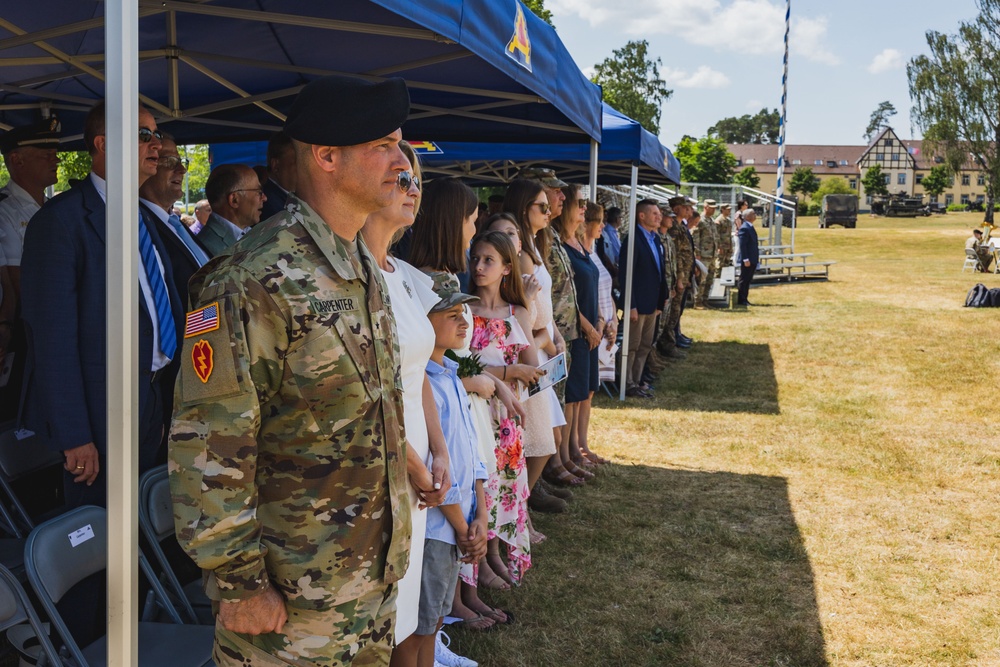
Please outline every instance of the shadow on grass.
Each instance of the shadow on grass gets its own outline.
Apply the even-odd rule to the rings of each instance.
[[[486,666],[544,666],[603,667],[607,665],[701,667],[781,666],[822,667],[828,666],[810,562],[793,514],[785,478],[632,466],[604,466],[597,481],[578,492],[568,515],[533,515],[534,524],[550,538],[536,550],[523,588],[484,596],[516,613],[518,624],[486,635],[452,633],[457,649]]]
[[[594,406],[609,409],[628,407],[691,411],[780,415],[778,387],[774,369],[774,362],[769,345],[726,341],[715,342],[695,342],[688,351],[685,359],[671,362],[654,383],[655,395],[651,399],[629,398],[623,403],[618,401],[618,394],[610,399],[603,391],[595,394]]]

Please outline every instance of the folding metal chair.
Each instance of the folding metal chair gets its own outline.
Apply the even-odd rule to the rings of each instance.
[[[139,525],[148,543],[149,548],[155,561],[159,567],[159,573],[165,587],[190,622],[210,625],[215,623],[210,601],[203,589],[201,579],[193,581],[185,585],[181,584],[162,546],[165,541],[175,539],[175,528],[167,468],[166,464],[152,469],[143,474],[139,482]]]
[[[55,630],[72,659],[81,667],[99,667],[107,664],[107,637],[102,637],[82,648],[76,642],[55,606],[75,586],[86,578],[107,569],[107,517],[104,509],[92,506],[82,506],[37,526],[29,535],[25,552],[25,566],[30,583]],[[183,625],[172,605],[165,605],[176,623],[138,623],[139,664],[145,667],[207,667],[213,664],[211,657],[214,634],[213,627],[198,625]],[[166,599],[166,595],[144,557],[140,553],[139,566],[156,593]]]
[[[970,248],[965,248],[966,257],[963,266],[962,272],[970,268],[975,271],[978,270],[986,272],[984,267],[983,267],[979,257],[975,250]]]
[[[9,569],[0,566],[0,631],[6,631],[15,626],[27,622],[36,637],[46,662],[37,664],[44,664],[50,667],[59,667],[62,663],[44,627],[19,581]]]

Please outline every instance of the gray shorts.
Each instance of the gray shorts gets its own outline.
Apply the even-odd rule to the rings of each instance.
[[[419,635],[431,635],[435,634],[439,620],[449,612],[453,602],[461,564],[457,546],[433,539],[426,539],[424,545],[417,627],[414,634]]]

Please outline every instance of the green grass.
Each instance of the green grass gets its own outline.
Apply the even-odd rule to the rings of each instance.
[[[656,399],[597,400],[591,431],[592,448],[614,460],[576,499],[567,515],[535,517],[535,526],[550,537],[535,553],[535,565],[520,590],[492,595],[492,600],[518,614],[516,626],[485,634],[454,633],[455,648],[489,666],[736,666],[1000,665],[998,554],[1000,550],[1000,408],[996,394],[1000,368],[1000,311],[961,308],[967,291],[976,281],[1000,287],[1000,275],[961,273],[964,240],[982,215],[950,214],[913,220],[860,218],[858,230],[816,229],[814,220],[802,219],[794,250],[835,261],[829,282],[754,288],[750,311],[688,311],[683,329],[697,340],[686,360],[672,363],[658,380]]]

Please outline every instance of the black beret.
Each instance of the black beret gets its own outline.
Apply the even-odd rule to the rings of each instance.
[[[350,76],[331,75],[313,81],[303,87],[287,115],[283,130],[293,139],[309,144],[329,146],[352,146],[385,137],[400,128],[409,114],[409,98],[405,82],[402,78],[390,78],[378,83]]]
[[[61,129],[61,123],[53,117],[30,125],[13,128],[0,136],[0,152],[6,154],[17,148],[31,146],[44,149],[57,148],[59,144],[59,137]]]

